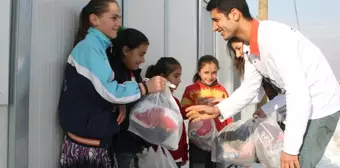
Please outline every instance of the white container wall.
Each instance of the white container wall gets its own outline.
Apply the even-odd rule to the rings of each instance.
[[[10,115],[8,166],[12,168],[22,168],[26,167],[35,168],[54,168],[58,167],[59,154],[62,137],[57,115],[57,106],[63,75],[63,71],[66,59],[72,48],[79,13],[88,1],[84,0],[76,0],[72,1],[64,0],[17,0],[13,2],[13,30],[11,81],[11,91],[12,95],[9,115]]]
[[[29,107],[29,167],[32,168],[58,167],[60,145],[62,138],[62,133],[59,125],[57,113],[57,107],[63,76],[64,66],[67,58],[71,51],[73,43],[76,28],[78,27],[78,16],[82,8],[87,4],[87,0],[75,0],[71,1],[67,0],[33,0],[32,7],[32,33],[31,40],[32,44],[31,49],[31,70],[30,74]]]
[[[198,42],[198,35],[197,18],[198,0],[166,0],[168,4],[167,12],[168,10],[167,19],[167,28],[168,32],[167,35],[168,37],[166,42],[168,47],[168,51],[165,56],[173,57],[177,59],[181,63],[182,67],[182,82],[178,89],[176,90],[175,94],[180,100],[186,86],[192,84],[192,78],[194,74],[196,69],[196,65],[198,54],[198,50],[197,46]]]
[[[124,0],[123,13],[123,19],[124,27],[135,28],[142,32],[148,37],[150,44],[147,53],[145,57],[145,63],[141,67],[143,70],[143,75],[147,67],[155,62],[154,60],[156,60],[161,57],[165,55],[165,47],[164,43],[165,39],[165,22],[164,17],[165,13],[164,10],[165,0],[148,0],[148,3],[145,3],[145,1],[137,0]]]
[[[148,2],[137,0],[126,0],[124,3],[124,26],[138,29],[144,33],[149,38],[150,44],[148,52],[146,56],[146,61],[142,66],[144,74],[146,69],[149,65],[155,64],[158,59],[165,56],[176,58],[183,66],[182,82],[175,94],[180,99],[186,86],[192,83],[191,79],[195,71],[197,58],[197,0],[189,0],[185,1],[181,0],[149,0]]]
[[[12,167],[19,168],[28,166],[28,138],[29,96],[30,65],[31,35],[31,0],[17,0],[12,2],[12,20],[11,35],[10,72],[9,107],[9,117],[8,150],[8,167]]]
[[[0,87],[0,168],[7,168],[7,162],[8,140],[8,109],[9,87],[9,69],[10,47],[10,31],[11,7],[10,0],[0,0],[0,13],[2,17],[3,22],[0,28],[0,80],[1,78]]]

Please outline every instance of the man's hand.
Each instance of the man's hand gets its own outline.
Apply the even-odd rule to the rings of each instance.
[[[187,114],[186,115],[190,121],[195,122],[208,119],[213,119],[218,117],[219,115],[220,117],[220,112],[218,108],[213,106],[203,105],[195,105],[197,106],[192,106],[187,108],[186,110]]]
[[[256,112],[253,114],[253,118],[266,118],[267,117],[263,110],[260,108],[258,108]]]
[[[281,168],[300,168],[299,160],[298,159],[298,155],[291,155],[286,153],[282,151],[281,156],[281,160],[280,158],[281,164]]]
[[[224,98],[214,98],[210,103],[214,105],[218,104],[219,103],[224,100],[226,99]]]

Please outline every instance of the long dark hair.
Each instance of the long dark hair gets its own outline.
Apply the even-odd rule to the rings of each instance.
[[[90,1],[82,10],[80,14],[78,31],[76,36],[75,38],[74,45],[75,45],[79,42],[84,39],[86,35],[88,30],[91,26],[91,24],[89,20],[89,16],[92,14],[99,16],[104,13],[108,11],[108,7],[110,3],[116,3],[117,5],[119,4],[115,1],[117,0],[90,0]]]
[[[205,55],[203,56],[198,60],[196,73],[195,74],[193,77],[193,81],[194,83],[199,80],[201,80],[200,75],[199,77],[199,72],[203,67],[205,64],[210,63],[214,63],[216,66],[218,70],[219,68],[219,62],[214,56],[210,55]]]
[[[130,80],[131,70],[129,70],[127,66],[125,65],[123,60],[125,56],[123,53],[123,47],[125,46],[132,50],[139,47],[140,45],[145,44],[149,44],[148,38],[141,32],[135,29],[129,28],[121,28],[118,32],[116,37],[115,39],[111,39],[113,46],[108,48],[106,51],[109,61],[110,65],[112,69],[115,73],[115,80],[116,80],[121,83]],[[134,75],[137,82],[141,82],[143,80],[140,76],[140,69],[136,69],[138,70],[132,70],[132,72]]]
[[[112,50],[112,56],[116,59],[122,59],[123,55],[123,47],[125,46],[132,50],[139,47],[141,44],[149,45],[149,41],[147,37],[140,31],[136,29],[130,28],[125,28],[118,32],[116,39],[111,40],[113,45]]]
[[[244,74],[244,65],[245,63],[244,58],[240,57],[236,57],[236,51],[233,49],[232,44],[232,43],[237,42],[244,42],[239,39],[235,37],[234,37],[230,39],[229,38],[227,45],[231,58],[234,58],[234,66],[238,74],[239,78],[243,78]]]
[[[167,77],[178,68],[182,66],[181,65],[175,58],[171,57],[163,57],[159,59],[155,65],[152,65],[148,67],[146,73],[145,77],[147,78],[151,78],[158,75],[164,75],[165,79]]]

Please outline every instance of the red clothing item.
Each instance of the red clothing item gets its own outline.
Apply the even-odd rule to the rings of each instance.
[[[204,85],[204,84],[199,81],[198,81],[193,84],[188,86],[187,86],[183,95],[181,103],[183,108],[183,112],[187,108],[193,105],[198,105],[201,98],[226,98],[228,97],[228,93],[224,87],[217,82],[211,86]],[[216,127],[218,131],[222,130],[225,126],[232,122],[232,118],[230,118],[222,122],[218,119],[214,119]]]
[[[169,151],[172,156],[174,160],[178,160],[178,159],[182,158],[182,161],[188,161],[188,149],[187,138],[185,126],[184,121],[183,123],[183,128],[180,141],[179,140],[178,149],[175,151],[173,151],[169,150]],[[179,100],[175,97],[174,98],[180,109],[183,116],[184,113],[181,107]],[[153,146],[154,150],[157,150],[159,146],[155,145]]]

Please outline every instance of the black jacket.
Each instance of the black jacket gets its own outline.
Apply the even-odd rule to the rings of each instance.
[[[133,103],[126,104],[126,118],[122,124],[120,126],[120,132],[114,139],[113,143],[114,147],[114,151],[117,153],[138,153],[142,152],[144,148],[152,146],[140,137],[129,131],[128,132],[129,122],[129,118],[132,107],[138,102],[135,102]],[[115,74],[115,79],[116,81],[117,79],[118,83],[123,83],[126,81],[130,81],[131,79],[131,74],[132,72],[135,78],[135,79],[138,83],[143,81],[142,80],[141,73],[141,69],[136,70],[132,71],[128,69],[124,63],[119,59],[115,57],[109,52],[108,51],[109,61],[110,59],[110,64],[114,72],[119,72]]]

